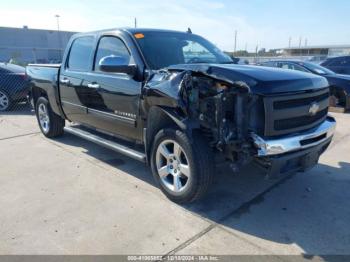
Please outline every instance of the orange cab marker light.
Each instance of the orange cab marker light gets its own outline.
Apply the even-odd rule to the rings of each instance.
[[[144,34],[140,33],[136,33],[135,35],[134,33],[135,38],[139,39],[144,38]]]

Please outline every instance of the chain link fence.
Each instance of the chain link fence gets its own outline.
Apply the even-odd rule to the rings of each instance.
[[[25,73],[25,67],[13,64],[7,63],[0,63],[0,114],[8,114],[21,113],[27,114],[31,112],[27,97],[29,92],[29,81]]]
[[[29,80],[25,73],[25,66],[31,63],[55,64],[61,62],[62,55],[64,51],[63,49],[45,48],[35,48],[25,47],[17,48],[16,47],[5,47],[0,47],[0,114],[31,114],[31,107],[27,99],[29,88]]]

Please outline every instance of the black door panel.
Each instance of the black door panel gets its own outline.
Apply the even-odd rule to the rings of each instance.
[[[84,88],[82,88],[82,84],[83,80],[81,75],[69,74],[61,74],[60,81],[60,92],[62,104],[63,109],[65,113],[69,120],[73,121],[86,122],[87,120],[87,107],[83,104],[86,99],[87,95],[84,91]]]
[[[62,67],[61,76],[61,97],[63,109],[68,119],[94,127],[100,130],[115,134],[133,140],[142,140],[142,127],[137,126],[139,114],[139,106],[142,86],[142,82],[134,79],[134,77],[121,73],[113,73],[101,72],[99,66],[99,61],[106,56],[118,56],[123,57],[125,61],[135,65],[131,52],[120,37],[108,35],[102,36],[96,44],[97,36],[85,36],[74,39],[70,48],[66,64]],[[136,53],[137,61],[141,60]],[[127,40],[130,46],[130,40]]]
[[[102,73],[92,73],[86,75],[85,79],[89,82],[98,84],[98,88],[91,91],[91,100],[88,109],[88,114],[90,114],[94,120],[94,125],[109,132],[115,133],[124,137],[137,139],[140,136],[139,131],[136,125],[136,119],[138,114],[141,89],[141,82],[137,82],[127,75],[121,75],[117,74],[113,75]]]
[[[84,79],[87,83],[86,85],[90,95],[90,100],[88,106],[88,116],[93,120],[93,125],[103,130],[131,139],[140,139],[142,135],[142,130],[137,127],[137,117],[139,114],[139,105],[142,83],[133,79],[133,77],[123,73],[114,73],[102,72],[99,67],[99,61],[107,56],[118,56],[124,58],[125,62],[133,63],[133,59],[125,43],[119,38],[115,36],[111,36],[107,35],[100,38],[96,52],[93,71],[85,74]]]
[[[93,55],[93,48],[95,44],[95,36],[82,36],[84,37],[79,37],[73,40],[69,53],[66,64],[62,67],[59,82],[60,80],[60,93],[63,109],[68,119],[72,121],[89,124],[92,123],[87,113],[87,110],[90,99],[89,91],[84,80],[85,75],[87,71],[91,71]]]

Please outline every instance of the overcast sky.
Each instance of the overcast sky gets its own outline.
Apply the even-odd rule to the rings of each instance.
[[[193,32],[202,35],[226,51],[232,51],[234,47],[234,30],[238,31],[238,49],[245,49],[246,44],[250,51],[254,50],[257,45],[268,49],[288,46],[289,37],[292,37],[292,45],[298,46],[300,36],[304,45],[306,37],[309,45],[338,44],[350,44],[350,1],[346,0],[222,0],[215,1],[205,0],[179,0],[175,1],[157,0],[136,0],[132,1],[122,0],[57,0],[53,1],[33,0],[21,1],[15,0],[1,2],[0,13],[0,26],[19,27],[26,25],[31,28],[50,29],[56,29],[55,13],[60,15],[60,26],[62,30],[73,31],[87,31],[117,27],[134,27],[134,17],[137,17],[139,27],[173,29],[184,31],[190,26]]]

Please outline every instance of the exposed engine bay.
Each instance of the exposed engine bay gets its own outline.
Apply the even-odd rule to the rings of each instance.
[[[252,94],[249,87],[245,82],[239,81],[230,83],[213,78],[203,74],[189,71],[180,72],[171,72],[163,71],[160,76],[156,76],[157,82],[150,81],[149,86],[153,92],[156,87],[158,91],[165,90],[170,91],[170,86],[173,86],[172,90],[177,92],[169,92],[168,95],[173,95],[177,102],[177,113],[188,126],[190,122],[191,129],[200,129],[202,133],[206,136],[211,147],[223,153],[225,159],[231,161],[231,166],[234,171],[238,171],[240,167],[252,161],[257,154],[257,150],[251,138],[251,133],[256,132],[256,128],[250,121],[253,110],[253,105],[257,102],[257,97]],[[258,123],[254,118],[254,124]]]
[[[189,116],[194,119],[198,119],[202,131],[208,138],[210,145],[223,153],[226,159],[231,161],[232,168],[237,169],[241,166],[251,161],[253,156],[257,154],[249,134],[254,131],[249,126],[250,111],[255,101],[254,97],[250,92],[249,87],[243,82],[239,82],[231,84],[220,81],[204,76],[198,75],[198,76],[187,73],[183,80],[181,88],[184,100],[187,101],[187,105]]]
[[[243,166],[254,161],[268,173],[271,171],[277,156],[288,152],[300,150],[304,147],[302,143],[306,146],[312,146],[311,141],[321,142],[328,139],[329,124],[333,121],[324,122],[327,118],[327,104],[329,92],[325,82],[316,79],[306,81],[297,79],[289,81],[283,81],[272,79],[260,80],[235,72],[229,67],[219,67],[207,65],[198,65],[190,67],[171,68],[159,71],[152,76],[145,86],[145,98],[144,111],[154,105],[159,106],[181,125],[184,130],[190,134],[194,130],[199,129],[201,133],[205,135],[210,146],[230,163],[232,170],[236,172]],[[327,123],[321,129],[319,136],[312,134],[314,140],[297,141],[305,136],[298,137],[291,144],[297,144],[298,148],[290,147],[288,137],[304,132],[318,126],[322,123]],[[320,109],[314,116],[308,113],[309,107],[314,101],[322,103]],[[293,163],[285,163],[299,168],[302,156]],[[321,148],[315,158],[325,149]],[[271,142],[271,146],[265,142]],[[295,90],[297,86],[300,90]],[[323,132],[324,127],[327,131]]]

